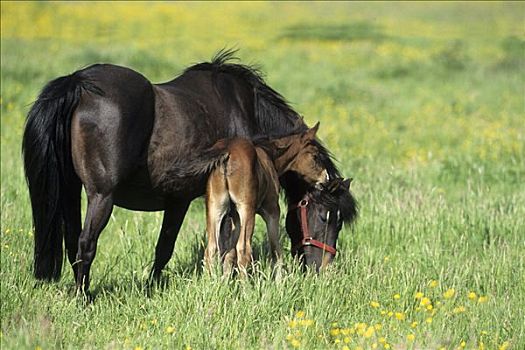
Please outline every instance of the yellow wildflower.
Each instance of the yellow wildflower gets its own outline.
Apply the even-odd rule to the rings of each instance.
[[[413,334],[408,334],[406,338],[407,338],[407,341],[412,342],[415,340],[415,335]]]
[[[418,324],[418,323],[419,322],[415,321],[411,323],[411,328],[416,328]]]
[[[402,312],[396,312],[395,315],[395,317],[397,320],[404,321],[406,317],[404,313]]]
[[[333,322],[331,325],[331,327],[335,328],[336,326],[337,328],[338,324],[337,322]]]
[[[389,261],[390,257],[389,256],[385,256],[384,259],[385,262]]]
[[[345,345],[346,346],[344,346],[340,349],[345,350],[350,350],[350,348],[349,347]]]
[[[478,350],[485,350],[485,346],[483,342],[481,340],[478,344]]]
[[[464,341],[463,340],[460,344],[460,347],[463,348],[466,346],[466,342]]]
[[[384,349],[390,349],[391,345],[390,347],[390,344],[386,343],[383,345]]]
[[[378,323],[374,325],[375,330],[378,331],[382,329],[382,324],[380,323]]]
[[[386,310],[382,310],[380,314],[383,316],[387,314],[387,311]]]
[[[296,314],[296,318],[303,318],[305,316],[305,312],[303,311],[298,311]]]
[[[445,299],[449,299],[453,297],[454,297],[455,293],[455,289],[453,288],[448,289],[444,294],[443,292],[443,296]]]
[[[394,294],[393,298],[396,300],[399,300],[401,298],[400,294]]]
[[[304,320],[300,320],[299,323],[301,326],[308,327],[312,325],[313,325],[314,321],[311,319],[302,319]]]
[[[507,350],[509,348],[510,344],[510,342],[506,341],[503,343],[498,348],[498,350]]]
[[[344,343],[350,343],[351,342],[351,338],[349,337],[344,337],[343,340]]]
[[[136,346],[135,345],[134,350],[142,350],[144,349],[140,346]]]
[[[375,301],[371,301],[370,304],[370,305],[372,308],[376,308],[380,307],[380,306],[379,302]]]
[[[471,292],[468,293],[468,299],[472,300],[476,300],[477,298],[477,297],[476,293],[471,291]]]
[[[487,302],[488,298],[487,296],[479,296],[478,301],[478,303],[483,303]]]
[[[377,343],[372,343],[371,347],[373,348],[371,349],[375,349],[379,346],[378,345]]]
[[[416,292],[415,297],[416,299],[420,299],[424,297],[424,293],[420,292]]]
[[[346,335],[345,336],[350,334],[351,329],[347,328],[344,328],[340,330],[342,335]]]
[[[368,327],[366,331],[365,331],[363,335],[365,338],[369,338],[373,336],[375,332],[375,330],[373,326],[369,326],[371,327]]]
[[[364,349],[360,346],[357,346],[353,349],[358,350],[362,350]]]
[[[37,346],[36,345],[35,350],[41,350],[43,349],[39,346]],[[8,233],[7,231],[6,233]]]
[[[291,334],[287,334],[286,339],[286,340],[291,341],[293,339],[293,335]]]
[[[431,324],[433,320],[433,318],[431,317],[428,317],[428,319],[427,317],[425,321],[427,321],[425,322]]]
[[[390,317],[392,317],[394,313],[391,311],[389,311],[387,315]]]
[[[294,338],[294,339],[291,340],[290,343],[292,347],[297,348],[301,345],[300,341]]]
[[[185,350],[192,350],[192,347],[190,345],[186,345],[186,346]]]
[[[153,319],[152,321],[151,319],[151,324],[154,326],[156,326],[158,322],[157,319]]]
[[[171,326],[167,326],[169,327],[166,327],[165,332],[169,334],[173,334],[175,332],[175,328]]]
[[[358,322],[360,323],[356,323],[355,326],[356,329],[365,329],[367,326],[367,324],[362,322]]]
[[[381,336],[378,340],[378,342],[382,344],[386,343],[386,338],[382,337]]]
[[[458,313],[462,313],[466,311],[466,308],[463,306],[458,306],[460,307],[456,307],[453,309],[453,313],[458,314]]]
[[[430,303],[431,305],[431,300],[429,298],[425,297],[424,296],[421,300],[420,305],[425,306],[429,305]]]
[[[291,320],[290,322],[289,320],[288,327],[291,328],[295,328],[297,325],[297,321],[293,320]]]
[[[432,280],[429,282],[429,286],[432,288],[433,288],[437,287],[439,283],[438,282],[437,280]]]
[[[342,341],[338,338],[337,337],[334,341],[335,344],[337,344],[341,342]]]
[[[426,306],[426,309],[429,311],[433,310],[433,308],[432,304],[430,304]]]
[[[332,328],[330,331],[330,335],[336,337],[334,336],[338,336],[340,333],[340,329],[338,328]]]

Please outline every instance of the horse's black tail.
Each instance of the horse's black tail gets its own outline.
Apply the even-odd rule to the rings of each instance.
[[[32,208],[34,229],[34,274],[36,278],[46,280],[59,279],[61,272],[63,257],[63,248],[62,243],[65,231],[72,226],[70,215],[65,215],[72,205],[71,201],[79,201],[81,183],[73,168],[71,153],[70,130],[72,115],[78,105],[83,90],[87,90],[101,94],[99,89],[82,76],[81,71],[71,75],[58,78],[48,83],[43,89],[28,114],[23,138],[22,149],[26,179],[28,185]],[[77,194],[78,199],[71,195]]]

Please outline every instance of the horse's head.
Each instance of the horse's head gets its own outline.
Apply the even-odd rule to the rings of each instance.
[[[331,262],[336,254],[336,244],[343,222],[350,223],[357,217],[357,204],[349,189],[351,180],[337,178],[308,191],[298,204],[290,208],[286,220],[286,229],[292,241],[292,255],[300,258],[302,264],[313,268],[317,271]]]
[[[310,184],[318,184],[326,182],[329,178],[327,169],[325,168],[320,160],[320,152],[319,143],[314,140],[319,127],[319,121],[315,126],[302,133],[284,137],[279,139],[273,140],[273,144],[277,148],[279,155],[276,159],[276,167],[281,174],[287,171],[292,171],[299,175],[304,181]]]

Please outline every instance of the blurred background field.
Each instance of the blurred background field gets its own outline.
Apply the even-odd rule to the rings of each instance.
[[[522,349],[525,339],[522,309],[525,305],[525,187],[525,3],[312,3],[226,2],[218,3],[52,2],[1,2],[1,12],[1,335],[2,348],[225,348],[298,348],[489,349]],[[266,255],[263,225],[257,224],[257,235],[260,269],[249,282],[220,281],[201,274],[199,260],[204,240],[204,213],[202,200],[195,201],[186,219],[167,273],[171,285],[148,299],[143,291],[161,221],[161,213],[137,213],[116,209],[100,240],[93,271],[93,287],[98,296],[94,304],[85,308],[72,296],[73,279],[68,265],[60,283],[36,287],[30,273],[32,257],[31,213],[19,154],[25,116],[32,102],[47,81],[99,61],[129,66],[155,82],[169,81],[190,64],[208,60],[222,47],[239,48],[240,62],[260,65],[269,85],[284,95],[310,125],[321,120],[320,136],[337,159],[343,175],[355,178],[353,190],[361,205],[361,216],[355,227],[342,230],[339,244],[340,252],[332,269],[320,277],[300,273],[289,258],[284,278],[274,279]]]

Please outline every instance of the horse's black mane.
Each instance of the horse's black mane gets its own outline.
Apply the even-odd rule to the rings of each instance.
[[[348,188],[343,185],[343,180],[339,178],[337,179],[333,179],[325,184],[321,184],[321,188],[315,188],[309,192],[310,198],[315,202],[322,204],[330,210],[339,210],[342,220],[346,223],[351,223],[358,217],[358,206],[357,202]]]
[[[212,71],[215,81],[220,73],[230,74],[241,79],[247,83],[252,87],[254,92],[255,118],[261,134],[267,135],[268,138],[273,139],[303,132],[308,129],[302,118],[297,112],[292,109],[283,96],[266,84],[260,69],[256,66],[229,62],[238,59],[235,55],[238,50],[230,49],[222,49],[212,58],[211,62],[204,62],[196,64],[187,68],[184,72],[199,71]],[[319,140],[314,141],[320,150],[319,161],[327,168],[329,175],[333,178],[340,177],[340,173],[334,164],[330,153]],[[260,138],[260,142],[264,139],[259,135],[254,138]]]
[[[238,50],[226,49],[222,49],[212,58],[211,62],[204,62],[188,67],[184,72],[195,71],[212,71],[216,80],[220,72],[232,75],[241,79],[249,84],[253,89],[254,93],[255,115],[257,123],[262,131],[269,134],[272,138],[277,137],[284,136],[304,131],[308,128],[298,113],[292,109],[283,96],[266,84],[261,71],[257,66],[229,62],[238,59],[235,55]]]

